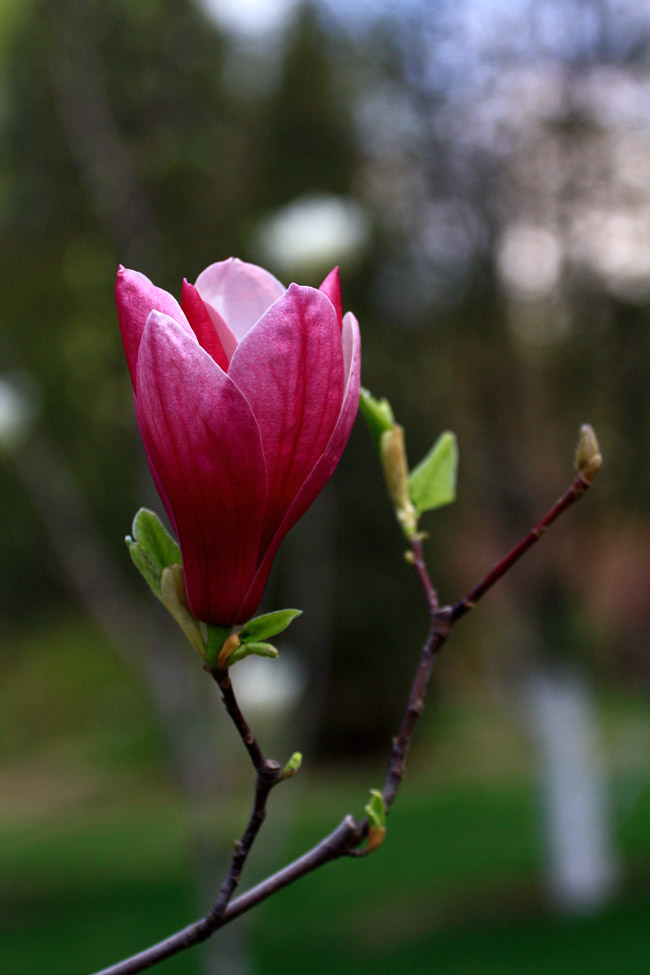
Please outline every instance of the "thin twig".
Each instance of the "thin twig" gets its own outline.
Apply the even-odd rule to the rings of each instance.
[[[469,611],[474,608],[477,603],[487,592],[542,536],[555,520],[584,495],[591,485],[591,481],[586,478],[582,473],[578,473],[565,493],[559,498],[542,519],[538,523],[505,557],[495,564],[479,584],[461,600],[454,604],[451,608],[451,624],[455,622]]]
[[[430,578],[424,557],[422,545],[423,536],[417,533],[411,540],[411,552],[407,554],[411,563],[414,567],[426,596],[429,605],[430,615],[432,616],[439,610],[438,597],[437,592]]]
[[[268,794],[281,778],[279,766],[265,758],[238,706],[226,671],[210,672],[219,685],[227,709],[250,755],[258,775],[254,806],[246,831],[231,861],[229,872],[214,906],[206,916],[138,954],[97,972],[93,975],[133,975],[210,937],[215,931],[293,882],[325,864],[343,856],[360,854],[359,846],[368,834],[368,820],[358,821],[347,815],[336,829],[306,853],[270,876],[234,900],[230,900],[239,880],[246,857],[263,821]],[[428,601],[430,624],[398,733],[393,741],[388,770],[382,794],[387,811],[396,795],[404,775],[407,752],[416,723],[423,709],[425,696],[435,660],[454,626],[541,536],[554,521],[586,492],[592,482],[579,473],[569,488],[540,521],[484,578],[466,597],[453,605],[439,608],[436,593],[428,574],[419,537],[412,539],[413,564]]]
[[[206,671],[213,677],[219,687],[225,708],[246,748],[257,773],[266,771],[267,761],[237,702],[230,678],[228,669],[219,669],[211,670],[206,667]]]
[[[325,864],[343,856],[361,841],[360,825],[350,816],[346,816],[334,830],[306,853],[250,889],[230,903],[217,923],[209,926],[207,916],[187,926],[164,940],[125,960],[94,973],[94,975],[133,975],[207,939],[216,931],[291,883]]]
[[[403,715],[398,734],[393,740],[388,769],[382,793],[386,812],[390,808],[404,776],[407,752],[416,723],[424,708],[425,697],[434,664],[440,650],[450,634],[452,625],[448,607],[438,610],[432,614],[429,632],[421,653],[419,664],[412,684],[407,705]]]
[[[226,711],[230,717],[248,752],[256,772],[256,780],[253,806],[247,826],[241,840],[236,843],[227,874],[214,904],[206,916],[207,935],[213,932],[219,924],[234,892],[240,882],[244,865],[259,831],[266,817],[266,803],[271,790],[281,781],[281,767],[278,762],[266,758],[263,753],[238,704],[227,669],[207,670],[219,686]]]

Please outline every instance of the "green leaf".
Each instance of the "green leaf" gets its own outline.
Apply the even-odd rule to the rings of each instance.
[[[376,829],[380,829],[385,827],[386,819],[386,809],[381,791],[376,789],[370,789],[370,795],[371,797],[364,809],[370,825]]]
[[[128,547],[133,562],[142,575],[156,597],[162,601],[161,584],[161,577],[162,571],[160,567],[151,556],[140,544],[136,542],[128,535],[125,540]]]
[[[278,650],[270,644],[261,642],[248,642],[242,644],[230,654],[226,663],[228,667],[250,655],[254,655],[276,659],[279,655]]]
[[[292,609],[287,609],[269,613],[252,619],[245,624],[238,633],[240,639],[243,643],[260,642],[277,635],[285,630],[296,617],[302,614],[302,610]]]
[[[133,537],[127,535],[125,540],[134,563],[157,598],[163,601],[161,589],[161,578],[163,570],[171,565],[182,565],[182,559],[180,549],[155,513],[142,507],[136,514],[132,527]]]
[[[386,398],[378,400],[366,389],[362,387],[360,395],[360,410],[363,415],[376,448],[379,452],[381,434],[389,430],[394,426],[395,420],[390,404]]]
[[[181,552],[176,542],[168,532],[155,512],[142,507],[136,514],[133,523],[132,530],[135,540],[151,557],[162,569],[173,564],[182,564]]]
[[[424,459],[411,471],[408,481],[409,493],[419,515],[426,511],[438,508],[454,501],[456,494],[456,481],[458,462],[457,440],[455,434],[447,431],[440,436]]]

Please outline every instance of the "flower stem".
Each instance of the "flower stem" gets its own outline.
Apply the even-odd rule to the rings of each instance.
[[[256,772],[256,779],[253,806],[247,826],[241,840],[235,843],[235,848],[226,877],[220,889],[217,899],[205,918],[207,934],[212,933],[220,923],[225,910],[241,880],[241,876],[246,860],[266,816],[266,802],[271,791],[281,780],[282,767],[278,762],[265,757],[237,702],[228,669],[211,670],[206,668],[219,686],[226,711],[230,717],[250,757]]]
[[[212,669],[205,667],[206,671],[211,675],[219,687],[225,708],[235,727],[251,759],[253,765],[258,775],[263,774],[267,771],[267,761],[259,745],[238,704],[232,685],[228,669]]]

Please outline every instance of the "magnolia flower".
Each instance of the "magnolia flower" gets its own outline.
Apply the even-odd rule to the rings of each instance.
[[[181,304],[138,272],[119,268],[116,291],[119,322],[134,391],[136,417],[156,487],[174,528],[182,551],[185,591],[189,607],[197,620],[224,625],[243,623],[253,615],[261,599],[274,557],[285,534],[309,507],[332,474],[347,441],[359,404],[360,344],[358,324],[352,313],[342,314],[338,269],[333,269],[318,290],[293,284],[287,289],[265,269],[232,258],[212,265],[200,273],[195,286],[183,281]]]

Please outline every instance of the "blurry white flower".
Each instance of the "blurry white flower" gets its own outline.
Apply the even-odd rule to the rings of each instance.
[[[331,270],[332,265],[348,264],[360,254],[369,236],[369,220],[363,208],[354,200],[336,196],[323,194],[300,197],[274,213],[261,223],[256,236],[260,257],[286,275],[298,275]]]
[[[38,411],[38,398],[30,384],[21,379],[17,380],[6,376],[0,378],[0,448],[12,449],[20,445],[27,433]]]

